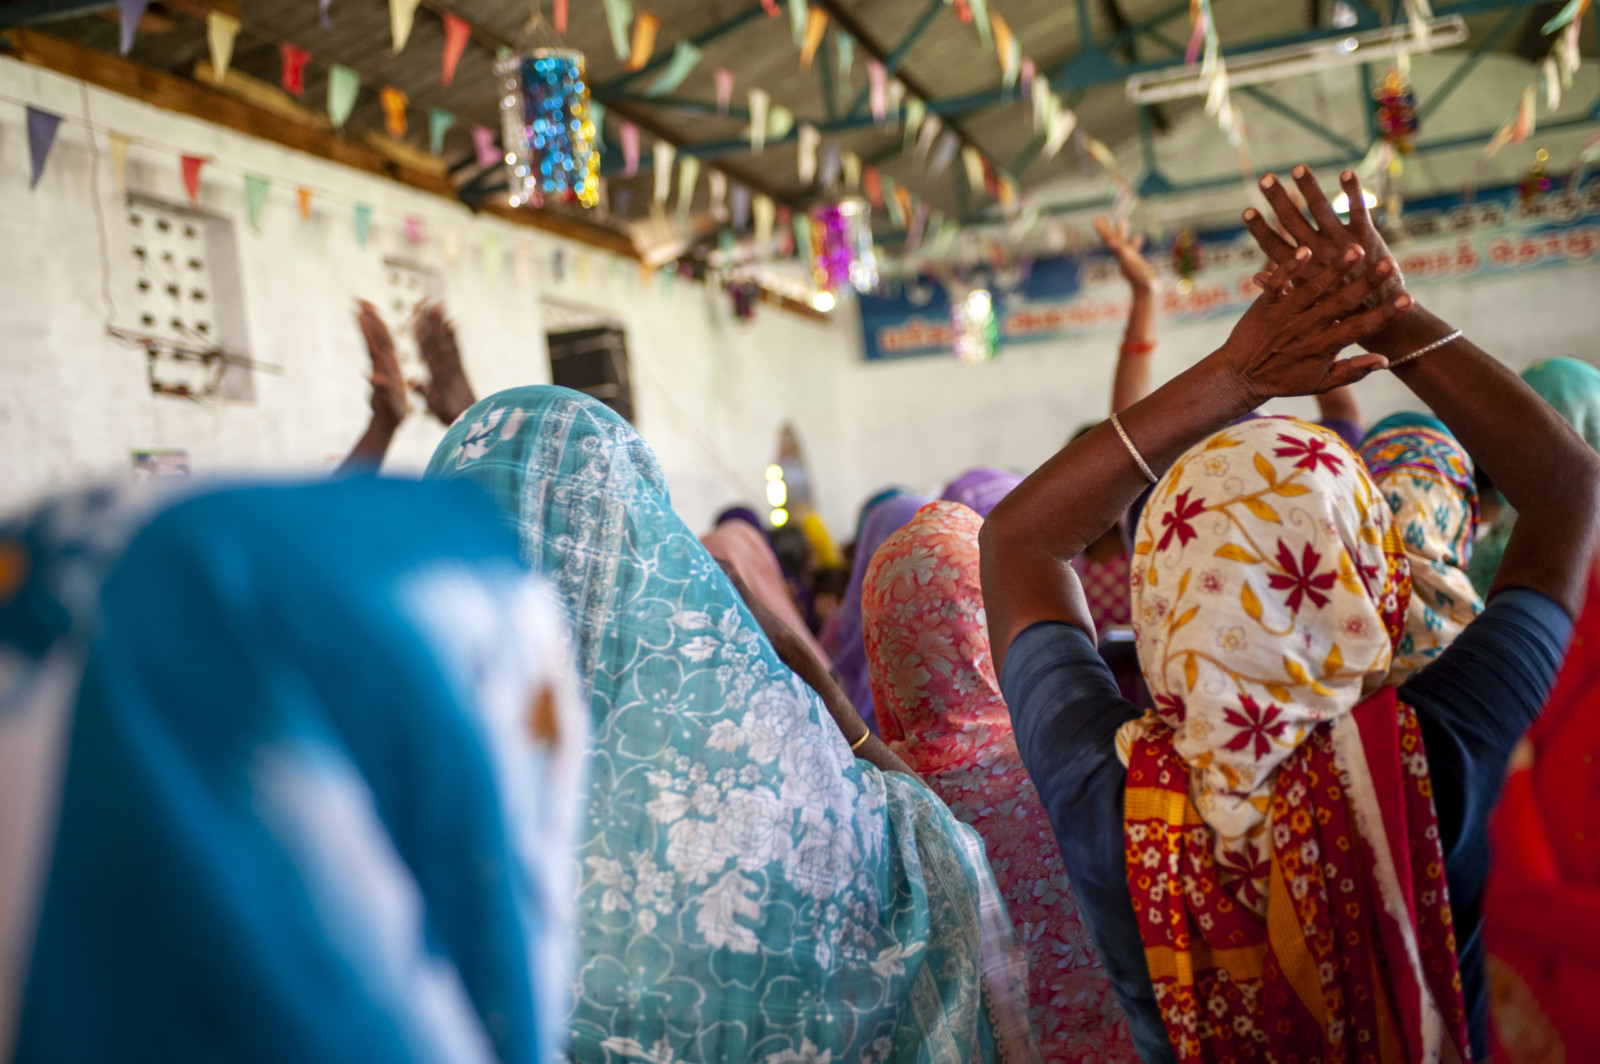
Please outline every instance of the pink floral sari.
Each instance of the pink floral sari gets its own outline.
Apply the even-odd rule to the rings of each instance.
[[[1112,986],[1079,913],[1047,815],[1021,760],[992,663],[979,578],[979,516],[962,504],[937,501],[924,507],[877,550],[862,587],[863,627],[874,701],[884,740],[922,776],[958,817],[981,834],[999,887],[1028,958],[1030,1015],[1046,1060],[1106,1064],[1138,1061]]]

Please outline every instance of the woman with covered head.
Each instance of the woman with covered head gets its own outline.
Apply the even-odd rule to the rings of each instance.
[[[667,486],[653,453],[633,429],[597,402],[563,388],[535,387],[503,392],[481,402],[453,427],[434,456],[429,476],[474,481],[488,490],[519,535],[525,560],[547,574],[564,600],[575,630],[580,671],[590,684],[594,742],[588,810],[579,850],[579,986],[571,1027],[574,1059],[601,1061],[931,1060],[1033,1059],[1038,1053],[1027,1025],[1021,964],[977,838],[911,775],[881,770],[851,754],[881,748],[846,706],[832,719],[820,699],[783,665],[721,569],[671,509]]]
[[[1122,1014],[1078,908],[1043,806],[1021,760],[990,655],[979,573],[979,515],[960,503],[941,501],[927,505],[879,548],[865,577],[862,607],[873,694],[885,740],[981,838],[1028,961],[1032,1020],[1046,1061],[1104,1064],[1137,1060]]]
[[[1488,862],[1485,826],[1514,744],[1539,711],[1562,655],[1600,517],[1600,462],[1534,394],[1494,360],[1413,301],[1364,208],[1354,174],[1343,175],[1352,217],[1343,224],[1304,166],[1294,173],[1312,218],[1304,218],[1273,175],[1261,183],[1287,238],[1250,210],[1245,222],[1276,265],[1258,298],[1219,351],[1051,459],[993,512],[983,531],[983,587],[993,647],[1022,755],[1050,815],[1072,883],[1147,1061],[1301,1060],[1450,1061],[1487,1055],[1480,908]],[[1523,512],[1489,606],[1451,645],[1397,688],[1385,684],[1404,630],[1413,584],[1400,526],[1356,455],[1331,431],[1286,418],[1229,423],[1263,401],[1343,386],[1387,365],[1435,411]],[[1154,481],[1135,534],[1133,605],[1140,663],[1155,705],[1145,714],[1121,698],[1094,650],[1091,625],[1069,562]],[[1354,341],[1383,353],[1336,359]]]

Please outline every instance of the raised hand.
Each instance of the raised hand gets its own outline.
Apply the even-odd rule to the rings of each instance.
[[[1343,348],[1376,332],[1412,306],[1411,296],[1403,291],[1390,298],[1382,294],[1398,273],[1391,256],[1367,268],[1363,247],[1348,242],[1327,258],[1318,257],[1309,246],[1293,250],[1265,281],[1263,291],[1213,357],[1247,395],[1252,406],[1277,397],[1317,394],[1353,383],[1388,364],[1382,355],[1366,354],[1340,361],[1337,356]]]
[[[418,306],[413,322],[413,330],[421,357],[430,374],[427,381],[412,381],[412,387],[424,400],[430,412],[448,427],[467,409],[477,401],[464,371],[452,324],[445,316],[441,304],[426,301]]]
[[[1144,235],[1130,235],[1130,227],[1127,218],[1120,219],[1114,224],[1105,216],[1096,216],[1093,220],[1094,227],[1101,239],[1116,258],[1123,276],[1134,289],[1154,292],[1160,285],[1154,268],[1142,255],[1145,239]]]
[[[358,300],[357,321],[363,336],[372,365],[372,371],[368,379],[372,387],[371,406],[374,418],[398,425],[409,411],[406,384],[397,359],[392,336],[374,306],[365,300]]]
[[[1341,186],[1349,202],[1349,222],[1342,222],[1307,166],[1299,165],[1292,170],[1293,180],[1311,215],[1310,221],[1293,201],[1283,183],[1272,173],[1262,178],[1260,185],[1279,222],[1280,231],[1275,231],[1258,211],[1246,210],[1243,223],[1273,264],[1284,264],[1299,246],[1309,248],[1320,261],[1332,260],[1348,246],[1359,246],[1364,253],[1363,264],[1368,267],[1392,258],[1386,243],[1373,222],[1357,176],[1347,169],[1341,176]],[[1374,290],[1368,308],[1397,296],[1406,288],[1397,264],[1381,286]]]

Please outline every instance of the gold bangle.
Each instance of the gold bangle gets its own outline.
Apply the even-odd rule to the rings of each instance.
[[[859,749],[868,739],[872,733],[868,728],[860,738],[850,745],[850,750],[854,752]]]

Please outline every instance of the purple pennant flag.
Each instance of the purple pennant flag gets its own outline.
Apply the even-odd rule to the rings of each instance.
[[[948,167],[953,160],[961,144],[956,132],[947,130],[941,137],[929,163],[929,178],[936,178]]]
[[[135,39],[139,25],[148,5],[148,0],[119,0],[120,24],[120,54],[125,56],[129,54]]]
[[[39,182],[62,120],[60,116],[30,107],[26,111],[31,168],[31,178],[30,189],[36,187]]]
[[[733,188],[731,194],[731,202],[732,224],[735,231],[742,231],[747,228],[750,220],[751,206],[751,194],[749,188],[737,183]]]
[[[335,28],[329,11],[331,0],[319,0],[319,21],[322,29],[329,32]]]
[[[840,179],[842,163],[841,150],[837,142],[830,140],[824,147],[819,173],[819,178],[821,185],[824,189],[830,188]]]

